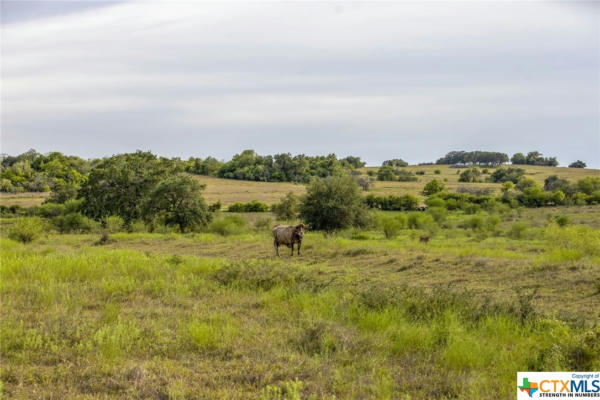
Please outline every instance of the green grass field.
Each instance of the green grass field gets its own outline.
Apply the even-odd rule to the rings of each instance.
[[[202,398],[254,399],[435,399],[515,398],[516,371],[539,370],[598,370],[600,362],[600,205],[520,210],[506,215],[493,233],[459,227],[472,216],[453,213],[428,244],[419,243],[420,230],[404,229],[395,239],[385,239],[380,230],[347,230],[331,237],[312,231],[305,236],[302,256],[292,256],[282,247],[280,259],[274,256],[269,228],[254,228],[268,213],[243,215],[248,225],[229,237],[208,233],[114,233],[104,245],[98,245],[99,234],[58,234],[49,230],[31,243],[21,244],[5,237],[16,219],[2,218],[0,294],[2,300],[0,342],[2,392],[6,398],[104,399],[109,398],[190,399]],[[552,222],[557,215],[567,215],[572,224],[561,228]],[[515,223],[526,227],[515,237]]]

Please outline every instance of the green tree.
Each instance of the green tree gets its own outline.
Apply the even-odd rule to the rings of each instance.
[[[569,163],[569,168],[586,168],[586,163],[580,160],[578,160],[574,162],[570,164]]]
[[[177,225],[182,233],[189,227],[201,226],[205,226],[210,222],[211,218],[207,205],[201,193],[205,186],[197,181],[192,177],[186,174],[178,174],[166,178],[158,183],[155,188],[151,190],[144,202],[142,213],[144,220],[150,221],[157,217],[163,217],[166,225]]]
[[[428,196],[432,195],[439,192],[443,191],[445,188],[444,184],[436,179],[433,179],[426,184],[423,190],[423,195]]]
[[[87,215],[96,219],[101,219],[110,215],[116,215],[122,217],[127,225],[142,215],[142,202],[154,188],[158,182],[164,179],[174,171],[174,166],[171,161],[163,158],[159,159],[149,152],[139,152],[118,155],[105,159],[92,169],[87,180],[82,185],[77,195],[84,200],[81,210]]]
[[[300,207],[300,217],[310,225],[311,229],[322,230],[329,232],[353,226],[363,226],[367,224],[368,214],[361,195],[361,190],[352,177],[348,175],[340,175],[317,179],[310,182],[307,186],[307,193],[303,198]]]
[[[522,165],[526,164],[527,161],[525,156],[524,154],[519,152],[520,153],[515,153],[511,158],[511,163],[515,165]]]

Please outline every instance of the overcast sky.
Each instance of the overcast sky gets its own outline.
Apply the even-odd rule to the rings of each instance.
[[[581,158],[591,167],[600,168],[600,2],[513,2],[279,3],[123,2],[9,2],[2,0],[2,152],[14,154],[33,148],[44,153],[53,150],[93,158],[140,149],[167,156],[215,156],[224,160],[250,147],[262,154],[283,153],[358,155],[374,166],[389,158],[402,158],[412,163],[434,160],[452,150],[486,150],[512,153],[539,150],[547,156],[557,156],[562,166]]]

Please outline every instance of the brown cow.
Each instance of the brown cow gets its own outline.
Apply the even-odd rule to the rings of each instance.
[[[285,225],[275,226],[273,229],[274,242],[274,246],[276,251],[276,255],[279,256],[278,249],[279,245],[285,245],[291,248],[291,254],[293,257],[294,247],[294,243],[298,243],[298,255],[300,255],[301,244],[304,234],[305,224],[300,224],[295,226],[291,225]]]

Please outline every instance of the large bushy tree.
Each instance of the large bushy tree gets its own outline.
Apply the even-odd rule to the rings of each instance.
[[[331,232],[353,226],[364,226],[368,220],[368,213],[363,201],[360,188],[350,175],[341,175],[315,179],[307,185],[307,191],[300,206],[300,216],[302,220],[309,224],[311,229],[320,230]]]
[[[186,174],[178,174],[168,177],[159,182],[149,193],[145,199],[142,211],[143,218],[148,222],[157,217],[163,217],[165,225],[177,225],[182,233],[188,228],[207,225],[211,218],[207,205],[201,193],[205,186],[192,177]]]
[[[569,168],[586,168],[586,163],[580,160],[578,160],[574,162],[570,164],[569,163]]]
[[[175,170],[174,163],[168,159],[158,158],[151,153],[138,151],[134,153],[116,155],[105,159],[91,170],[88,178],[81,187],[78,196],[83,199],[82,210],[85,214],[95,219],[99,219],[112,215],[120,216],[128,223],[142,216],[142,204],[146,197],[154,188],[157,183],[164,179]]]

